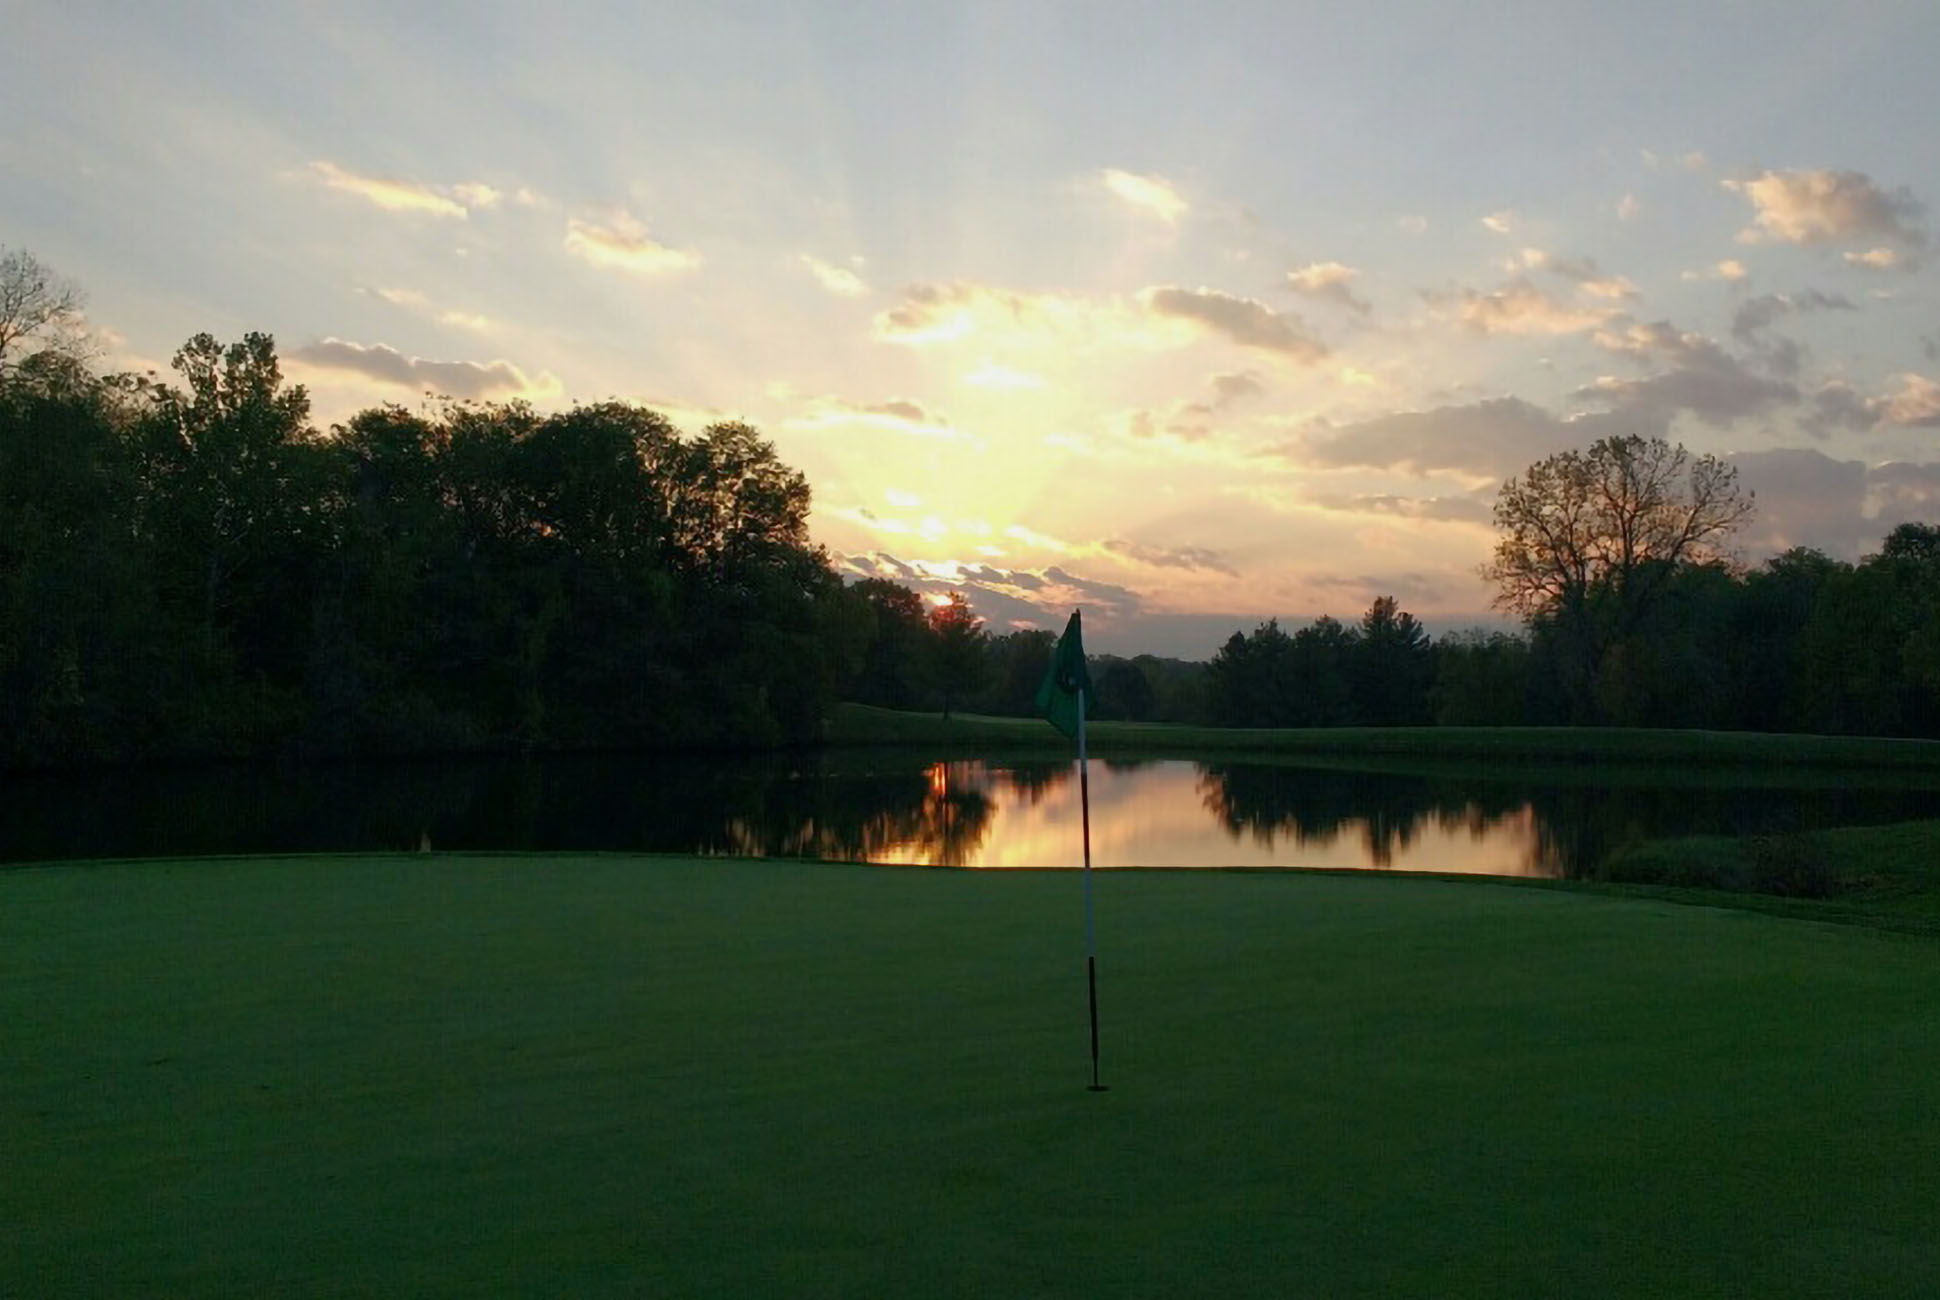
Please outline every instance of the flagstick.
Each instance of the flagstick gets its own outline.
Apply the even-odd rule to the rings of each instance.
[[[1081,811],[1083,835],[1083,886],[1085,943],[1088,981],[1092,1075],[1089,1091],[1100,1092],[1108,1090],[1099,1080],[1099,1041],[1092,870],[1089,828],[1088,787],[1088,762],[1086,750],[1085,697],[1081,686],[1077,692],[1077,740],[1080,771]]]

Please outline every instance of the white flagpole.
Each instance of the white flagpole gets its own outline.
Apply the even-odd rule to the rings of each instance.
[[[1083,843],[1083,891],[1085,943],[1087,970],[1092,1078],[1089,1091],[1106,1091],[1099,1078],[1099,1038],[1096,975],[1095,929],[1088,799],[1088,765],[1085,722],[1086,706],[1084,690],[1081,686],[1076,692],[1078,758],[1080,770],[1081,808]]]

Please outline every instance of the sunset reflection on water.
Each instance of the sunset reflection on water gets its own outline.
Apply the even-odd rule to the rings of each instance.
[[[1370,801],[1355,774],[1294,768],[1233,767],[1182,761],[1092,762],[1090,773],[1092,863],[1099,867],[1296,867],[1449,872],[1511,876],[1552,875],[1532,807],[1525,800],[1490,809],[1465,799]],[[1076,764],[1007,767],[975,760],[931,764],[923,806],[868,837],[867,860],[891,864],[993,868],[1074,867],[1082,862],[1081,817]]]

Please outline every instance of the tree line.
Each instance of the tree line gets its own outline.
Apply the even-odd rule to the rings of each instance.
[[[1729,464],[1658,439],[1622,435],[1545,458],[1503,486],[1494,512],[1499,541],[1482,574],[1496,585],[1498,606],[1521,617],[1519,629],[1469,629],[1436,639],[1391,596],[1379,597],[1353,625],[1324,616],[1290,632],[1276,618],[1234,633],[1205,664],[1098,656],[1099,717],[1245,727],[1508,725],[1644,726],[1940,738],[1940,526],[1910,521],[1890,529],[1878,551],[1853,564],[1797,547],[1752,568],[1735,562],[1729,543],[1756,507]],[[1025,714],[1049,658],[1052,636],[1037,630],[984,638],[961,603],[953,604],[948,679],[983,712]],[[921,646],[917,597],[890,583],[864,583],[885,627],[902,617],[907,635],[873,641],[860,698],[903,709],[924,704],[918,670],[898,676],[900,646]]]
[[[1628,435],[1547,457],[1504,485],[1494,511],[1499,541],[1482,574],[1497,585],[1497,605],[1522,617],[1518,631],[1474,629],[1432,640],[1387,597],[1377,601],[1357,627],[1323,618],[1289,635],[1272,622],[1229,640],[1209,664],[1210,721],[1223,725],[1616,725],[1940,738],[1940,526],[1910,521],[1890,529],[1877,553],[1851,564],[1808,548],[1793,548],[1751,569],[1734,562],[1728,543],[1756,506],[1727,464],[1661,440]]]
[[[78,294],[28,255],[0,254],[0,766],[44,766],[190,757],[775,745],[814,742],[838,699],[898,708],[1027,715],[1055,641],[1048,630],[990,632],[960,592],[939,604],[884,578],[845,583],[806,532],[810,485],[750,426],[725,422],[688,437],[653,410],[613,401],[543,415],[519,402],[370,407],[326,433],[312,426],[305,390],[284,380],[271,337],[193,338],[174,357],[172,379],[96,373],[77,342]],[[1496,512],[1500,541],[1487,573],[1522,628],[1433,637],[1389,596],[1351,625],[1326,617],[1289,632],[1274,619],[1232,635],[1207,662],[1094,655],[1099,717],[1241,726],[1619,724],[1940,736],[1940,527],[1903,523],[1857,565],[1796,549],[1749,570],[1732,563],[1725,544],[1752,509],[1726,465],[1656,440],[1618,438],[1546,459],[1504,487]]]
[[[690,439],[652,410],[611,402],[542,416],[522,404],[450,404],[428,412],[373,407],[324,436],[309,424],[305,391],[283,381],[271,339],[255,333],[232,346],[198,335],[175,357],[178,384],[99,376],[57,351],[34,355],[0,376],[0,754],[15,765],[292,751],[308,754],[773,743],[812,738],[845,676],[844,658],[868,636],[865,614],[806,535],[809,486],[747,425],[721,423]]]

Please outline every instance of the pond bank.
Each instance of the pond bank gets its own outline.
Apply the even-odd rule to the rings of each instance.
[[[1621,728],[1540,728],[1484,727],[1242,729],[1102,721],[1088,725],[1088,743],[1094,754],[1181,757],[1243,754],[1254,760],[1370,757],[1421,760],[1490,760],[1581,764],[1604,763],[1884,769],[1940,773],[1940,740]],[[845,703],[831,711],[824,740],[831,745],[920,745],[925,747],[1068,754],[1072,744],[1039,719],[909,713]]]

